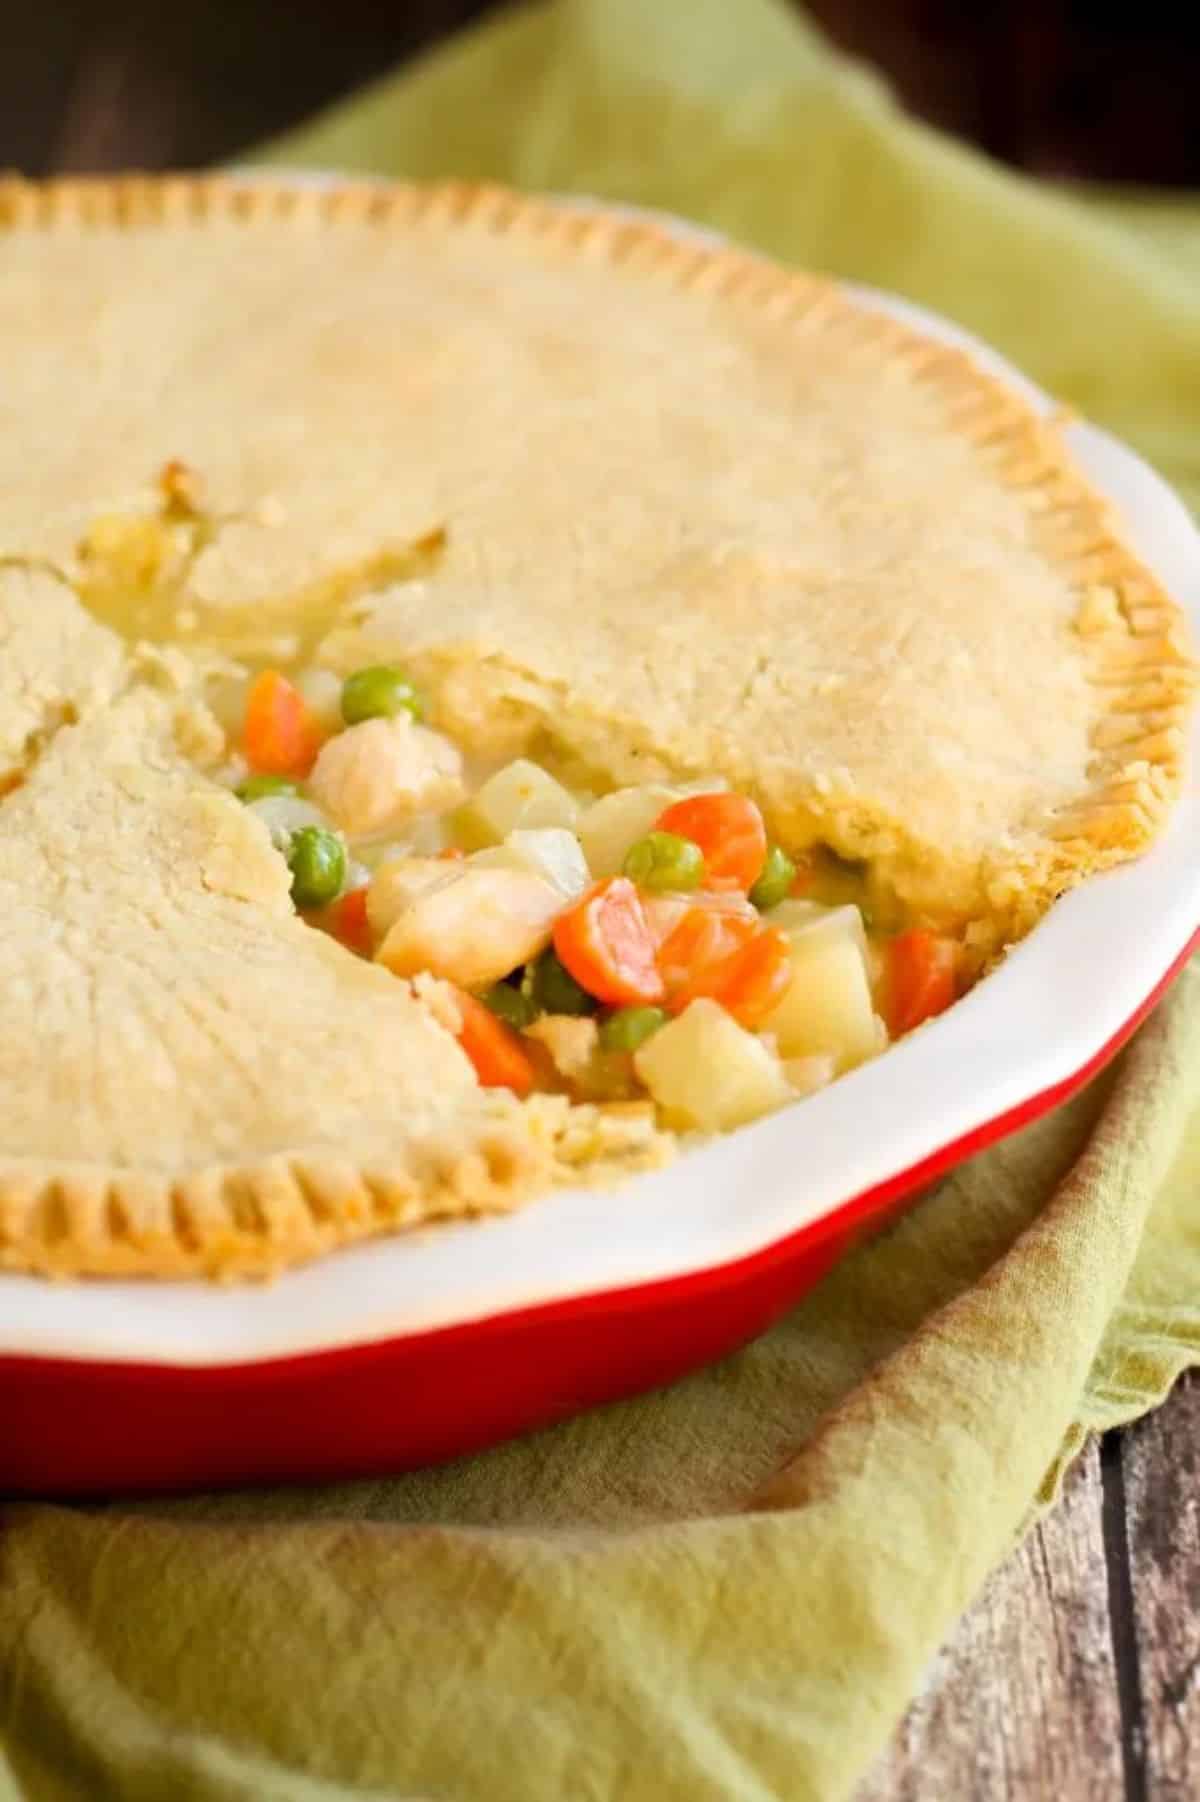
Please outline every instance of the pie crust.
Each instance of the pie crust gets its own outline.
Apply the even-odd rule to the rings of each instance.
[[[418,1219],[511,1205],[556,1180],[620,1173],[662,1160],[671,1144],[644,1116],[483,1094],[453,1039],[406,983],[352,958],[298,921],[267,837],[195,765],[204,722],[178,684],[178,650],[136,651],[80,602],[95,595],[96,520],[153,518],[162,468],[176,460],[198,473],[213,529],[187,546],[163,592],[162,639],[180,638],[184,618],[317,637],[335,668],[399,655],[431,694],[435,722],[473,751],[546,755],[601,784],[720,773],[759,799],[778,837],[867,861],[882,904],[966,935],[982,961],[1028,930],[1063,889],[1149,845],[1180,786],[1194,672],[1184,621],[1065,454],[1057,428],[968,358],[853,301],[832,282],[784,271],[740,250],[687,245],[655,226],[478,186],[300,188],[217,178],[0,184],[0,328],[7,354],[0,418],[0,770],[0,990],[0,1267],[69,1274],[262,1272]]]

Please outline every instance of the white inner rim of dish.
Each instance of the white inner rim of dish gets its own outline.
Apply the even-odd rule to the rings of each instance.
[[[369,1344],[616,1289],[695,1275],[760,1252],[1078,1073],[1123,1029],[1181,954],[1200,922],[1200,792],[1192,779],[1162,838],[1143,859],[1088,882],[1062,899],[995,972],[942,1018],[828,1088],[757,1124],[690,1152],[664,1171],[632,1179],[618,1190],[556,1192],[506,1216],[418,1229],[335,1253],[266,1285],[92,1281],[63,1285],[16,1275],[0,1275],[0,1353],[198,1367],[254,1362]],[[1180,499],[1138,456],[1100,429],[1079,422],[1066,435],[1078,463],[1117,507],[1127,537],[1200,629],[1200,537]],[[860,299],[972,354],[1047,412],[1049,399],[994,351],[933,313],[893,296],[851,286]],[[696,237],[700,228],[664,218],[667,227]],[[1191,733],[1192,769],[1200,746],[1200,718]]]

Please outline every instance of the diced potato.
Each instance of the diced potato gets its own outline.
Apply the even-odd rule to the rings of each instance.
[[[331,733],[340,731],[344,724],[341,712],[342,679],[329,669],[311,666],[295,676],[295,684],[325,732]]]
[[[865,936],[858,908],[846,906],[799,918],[792,927],[784,926],[790,941],[792,981],[777,1009],[763,1022],[763,1031],[773,1035],[785,1060],[824,1054],[832,1057],[839,1072],[858,1064],[881,1049],[880,1024],[873,1010]],[[773,924],[782,907],[771,916]]]
[[[793,897],[784,900],[764,915],[765,922],[770,926],[789,932],[809,924],[820,918],[828,918],[832,910],[818,902],[804,898]]]
[[[557,827],[573,828],[579,808],[571,793],[537,764],[519,758],[493,774],[455,814],[454,829],[464,847],[477,848],[500,843],[517,829]]]
[[[540,876],[554,885],[566,900],[573,900],[583,892],[590,880],[588,867],[575,834],[561,826],[515,830],[501,844],[473,853],[468,861],[471,867],[521,869]]]
[[[386,830],[423,811],[441,810],[456,803],[462,792],[462,756],[444,736],[414,723],[408,714],[388,718],[372,718],[352,726],[329,739],[319,753],[309,783],[313,797],[349,835],[365,835]]]
[[[549,942],[554,921],[564,908],[563,896],[551,883],[529,872],[496,868],[482,869],[450,865],[455,872],[447,881],[419,892],[393,922],[376,954],[377,960],[403,977],[426,971],[467,988],[489,986],[540,953]]]
[[[837,1073],[834,1058],[826,1054],[822,1054],[784,1060],[784,1072],[793,1091],[797,1096],[806,1096],[819,1090],[833,1081]]]
[[[763,1041],[744,1029],[717,1002],[699,998],[656,1033],[634,1054],[634,1066],[646,1089],[671,1120],[685,1126],[711,1132],[729,1129],[760,1117],[794,1098],[779,1059]]]
[[[368,920],[376,939],[382,938],[399,917],[427,890],[456,879],[457,872],[454,864],[435,858],[401,855],[391,857],[378,866],[369,881],[367,900]]]
[[[595,802],[580,815],[575,826],[592,877],[602,878],[617,874],[631,845],[651,830],[661,813],[681,796],[678,789],[664,785],[646,785],[619,789]]]
[[[837,938],[848,938],[857,946],[865,961],[868,955],[869,944],[861,910],[854,904],[830,906],[797,900],[786,902],[766,917],[771,925],[779,925],[796,944],[803,940],[809,945]]]

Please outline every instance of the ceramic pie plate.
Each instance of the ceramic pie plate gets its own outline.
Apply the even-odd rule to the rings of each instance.
[[[64,1494],[324,1478],[392,1471],[468,1452],[589,1406],[655,1386],[746,1341],[792,1304],[853,1244],[962,1160],[1047,1111],[1093,1076],[1133,1033],[1200,939],[1200,794],[1193,780],[1150,854],[1067,895],[995,973],[938,1021],[814,1097],[611,1192],[559,1192],[506,1217],[426,1229],[341,1252],[265,1286],[93,1281],[66,1285],[0,1275],[0,1490]],[[1200,629],[1200,539],[1179,499],[1131,450],[1082,423],[1068,433],[1077,460],[1120,510],[1128,537]],[[1007,363],[939,318],[892,297],[859,291],[861,298],[973,353],[1047,409],[1050,403]]]

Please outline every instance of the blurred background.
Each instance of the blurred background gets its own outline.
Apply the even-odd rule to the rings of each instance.
[[[30,173],[196,165],[224,159],[293,123],[493,9],[474,0],[52,0],[20,5],[0,0],[0,165]],[[912,110],[1020,168],[1049,176],[1200,186],[1200,6],[1189,0],[811,0],[807,10],[839,45],[881,67]]]

